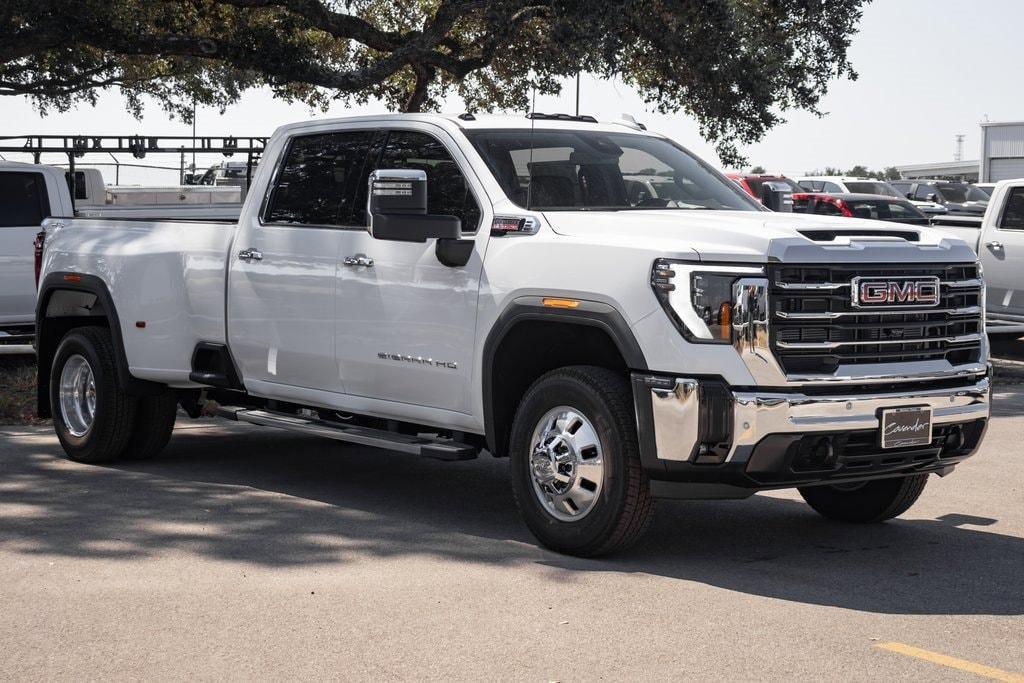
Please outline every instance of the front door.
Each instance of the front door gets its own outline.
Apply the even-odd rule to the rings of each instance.
[[[290,397],[296,389],[311,389],[340,394],[344,389],[335,358],[334,308],[340,249],[352,209],[351,202],[376,132],[355,129],[296,136],[290,140],[261,215],[245,215],[230,258],[228,309],[228,335],[231,348],[248,390],[270,397]]]
[[[1001,214],[993,217],[991,225],[986,225],[978,250],[983,267],[987,288],[987,309],[996,315],[1007,314],[1014,316],[1024,316],[1024,187],[1010,187],[1005,189],[1006,195]]]
[[[462,220],[463,237],[477,242],[467,266],[449,267],[440,263],[435,254],[436,240],[418,243],[377,240],[364,231],[345,233],[340,257],[349,261],[339,270],[337,293],[337,359],[348,395],[470,413],[478,290],[487,232],[479,227],[491,219],[482,213],[479,198],[484,196],[475,177],[464,171],[469,167],[457,146],[441,131],[424,126],[417,130],[390,130],[374,169],[422,169],[427,175],[429,213],[455,215]],[[366,208],[365,176],[355,203],[357,210]]]
[[[49,216],[49,201],[43,174],[35,172],[11,171],[0,171],[0,325],[33,323],[36,293],[34,271],[34,239],[44,218]]]

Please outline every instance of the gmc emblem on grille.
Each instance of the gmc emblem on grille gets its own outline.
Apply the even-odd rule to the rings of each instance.
[[[851,283],[851,304],[856,307],[888,306],[895,305],[918,306],[937,306],[940,301],[940,282],[938,277],[930,277],[918,278],[912,277],[887,279],[864,277],[854,277]]]

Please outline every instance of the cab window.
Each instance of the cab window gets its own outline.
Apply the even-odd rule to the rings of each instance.
[[[49,202],[42,174],[29,172],[0,172],[0,206],[4,207],[0,214],[0,228],[11,227],[39,226],[45,218],[49,216]]]
[[[426,172],[428,197],[428,213],[457,216],[461,220],[463,232],[473,232],[477,230],[481,217],[481,212],[465,178],[455,161],[441,142],[429,134],[413,131],[396,130],[389,133],[379,160],[372,169],[415,169]],[[359,206],[364,220],[367,191],[366,182],[360,189],[362,202]]]
[[[1024,230],[1024,187],[1016,187],[1010,189],[1004,211],[999,224],[999,229],[1012,230]]]

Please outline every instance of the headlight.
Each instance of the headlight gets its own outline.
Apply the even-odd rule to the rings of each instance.
[[[655,262],[652,272],[652,286],[659,300],[679,330],[688,341],[695,343],[730,344],[733,340],[733,312],[734,300],[733,285],[740,279],[754,275],[764,275],[764,268],[757,266],[742,266],[708,265],[664,259],[660,259]]]

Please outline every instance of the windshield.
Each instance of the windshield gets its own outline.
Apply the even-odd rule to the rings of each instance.
[[[845,184],[849,192],[853,193],[874,194],[901,198],[904,196],[888,183],[880,181],[846,181]]]
[[[708,209],[755,211],[760,209],[739,187],[720,176],[704,163],[669,141],[648,135],[569,130],[518,130],[466,130],[467,136],[512,201],[523,208],[556,211],[655,209],[691,210]]]
[[[990,199],[994,188],[993,186],[973,186],[973,187],[986,195],[986,197]]]
[[[990,198],[980,190],[970,185],[964,184],[943,184],[938,186],[938,190],[944,201],[955,203],[963,203],[967,201],[986,201]]]

